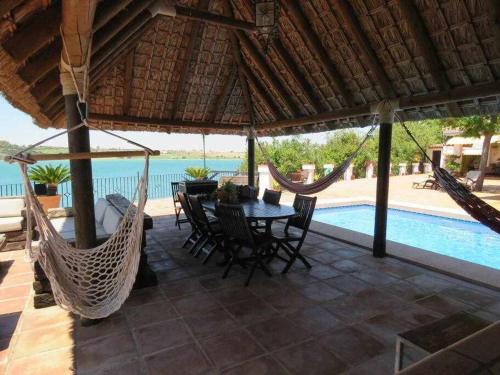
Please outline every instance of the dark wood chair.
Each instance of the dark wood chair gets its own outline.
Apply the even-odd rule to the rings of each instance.
[[[284,229],[283,233],[277,234],[273,233],[274,247],[273,255],[269,260],[269,261],[275,258],[279,258],[287,263],[282,272],[286,274],[297,258],[302,261],[304,265],[308,268],[312,267],[300,253],[300,250],[307,235],[314,211],[317,198],[305,196],[297,194],[294,200],[293,206],[297,212],[296,216],[289,218]],[[289,258],[287,259],[279,255],[279,251],[281,248]]]
[[[179,195],[178,197],[179,189],[179,182],[171,182],[171,186],[172,196],[174,208],[175,215],[176,217],[175,224],[179,229],[180,231],[181,227],[182,222],[183,223],[187,223],[189,222],[188,218],[181,219],[180,216],[183,210],[181,203],[180,205]]]
[[[248,223],[243,207],[241,205],[221,204],[217,207],[217,213],[224,236],[224,246],[225,250],[229,255],[229,262],[224,272],[222,277],[226,278],[230,270],[235,263],[239,263],[245,267],[247,263],[251,265],[249,273],[244,286],[248,286],[256,268],[260,267],[269,277],[271,274],[264,262],[265,255],[270,248],[272,242],[271,238],[263,236],[265,235],[252,232]],[[252,251],[250,257],[244,258],[240,258],[240,253],[243,248],[248,248]]]
[[[206,263],[217,249],[222,249],[223,235],[218,219],[212,217],[208,217],[200,201],[200,196],[194,195],[189,195],[188,197],[191,208],[193,219],[201,232],[204,238],[198,245],[194,254],[197,258],[202,253],[206,253],[203,263]]]
[[[191,207],[188,200],[187,195],[184,193],[179,191],[177,194],[179,198],[179,202],[186,216],[188,222],[191,226],[191,233],[186,239],[182,247],[186,247],[188,244],[192,244],[190,251],[192,251],[197,248],[198,244],[203,240],[203,236],[194,219],[192,214]]]

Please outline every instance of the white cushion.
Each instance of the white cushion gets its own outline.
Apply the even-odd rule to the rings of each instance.
[[[25,205],[24,199],[20,198],[5,198],[0,200],[0,217],[17,217],[22,216],[22,210],[24,209]]]
[[[112,206],[108,206],[110,207],[107,207],[105,212],[103,222],[102,224],[106,233],[111,234],[115,232],[122,218],[122,215]]]
[[[0,233],[4,233],[9,232],[18,231],[22,230],[22,225],[24,218],[20,216],[16,217],[8,217],[0,218]]]
[[[64,217],[60,218],[55,218],[50,220],[56,230],[61,236],[64,239],[69,242],[73,242],[76,238],[75,234],[74,219],[73,217]],[[96,223],[96,236],[98,239],[105,238],[109,236],[105,231],[102,225]]]
[[[105,213],[107,207],[111,205],[109,203],[106,199],[102,198],[99,198],[96,202],[94,211],[95,211],[95,222],[102,225]]]

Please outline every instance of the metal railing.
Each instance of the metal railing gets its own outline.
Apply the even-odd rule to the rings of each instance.
[[[109,194],[120,194],[131,200],[133,200],[140,176],[139,174],[134,176],[120,177],[101,177],[93,179],[93,183],[94,199],[103,198]],[[177,174],[162,174],[149,176],[148,193],[148,199],[155,199],[171,197],[172,195],[171,183],[189,179],[187,175],[182,172]],[[16,184],[8,184],[0,185],[0,197],[17,196],[24,195],[24,188],[22,183]],[[69,207],[72,205],[71,182],[68,182],[58,185],[58,192],[61,196],[61,207]],[[211,178],[218,180],[224,176],[234,176],[238,174],[238,171],[211,171]]]

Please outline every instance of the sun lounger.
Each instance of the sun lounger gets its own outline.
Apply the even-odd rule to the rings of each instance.
[[[429,175],[427,179],[421,181],[417,181],[413,182],[412,187],[416,189],[427,189],[425,188],[436,190],[440,187],[439,186],[437,182],[433,176]]]

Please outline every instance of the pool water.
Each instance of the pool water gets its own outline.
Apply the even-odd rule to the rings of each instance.
[[[408,245],[493,268],[500,269],[500,235],[479,223],[418,213],[395,209],[388,209],[387,236],[388,240]],[[355,205],[321,209],[317,209],[314,215],[313,220],[374,236],[374,227],[375,207],[370,205]]]

